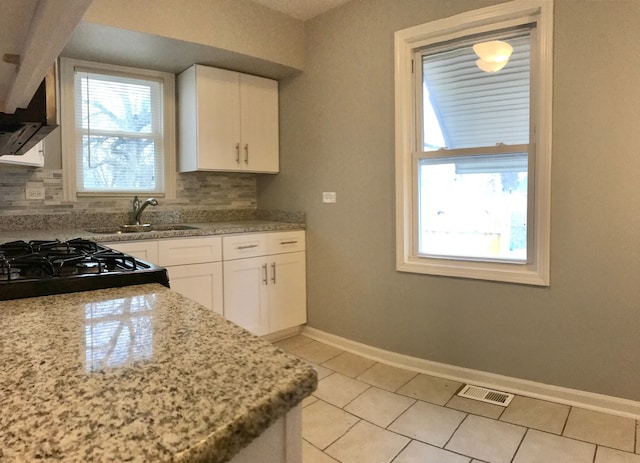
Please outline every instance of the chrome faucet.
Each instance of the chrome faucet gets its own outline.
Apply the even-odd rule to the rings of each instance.
[[[158,206],[158,201],[154,198],[149,198],[145,200],[145,201],[141,203],[138,197],[139,196],[135,196],[133,202],[133,210],[135,217],[135,225],[140,225],[140,221],[142,213],[148,205],[154,206]]]

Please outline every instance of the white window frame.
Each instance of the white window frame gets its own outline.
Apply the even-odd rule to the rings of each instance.
[[[106,193],[100,192],[77,192],[77,163],[75,132],[75,88],[74,69],[79,68],[93,72],[118,73],[132,77],[158,79],[162,80],[163,102],[164,182],[164,193],[153,192],[154,197],[162,197],[166,199],[176,199],[176,141],[175,78],[174,74],[162,72],[66,58],[60,58],[60,95],[61,135],[64,199],[68,201],[76,201],[80,199],[86,199],[112,197],[128,197],[145,193],[137,191],[133,193],[121,192]]]
[[[552,117],[553,0],[517,0],[510,2],[465,13],[395,32],[395,98],[396,106],[395,123],[396,147],[396,267],[398,271],[516,283],[544,286],[549,286],[551,175]],[[530,101],[532,121],[530,145],[534,147],[535,153],[529,179],[533,184],[529,191],[533,196],[533,208],[527,234],[532,241],[527,263],[517,263],[424,257],[417,254],[417,236],[415,215],[417,210],[416,160],[421,149],[417,147],[417,109],[412,60],[417,50],[423,47],[469,36],[535,22],[537,39],[531,50],[531,85],[535,88]]]

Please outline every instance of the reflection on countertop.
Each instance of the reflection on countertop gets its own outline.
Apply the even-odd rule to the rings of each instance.
[[[309,365],[230,323],[211,311],[160,285],[151,284],[0,302],[0,363],[0,460],[12,462],[52,458],[64,461],[162,461],[170,460],[224,462],[313,391],[317,385],[317,375]]]

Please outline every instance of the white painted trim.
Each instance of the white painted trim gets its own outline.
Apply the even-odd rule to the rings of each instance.
[[[60,93],[62,165],[64,173],[63,178],[63,185],[64,201],[77,201],[79,196],[92,198],[119,197],[133,195],[128,193],[116,193],[112,195],[105,193],[84,193],[78,194],[77,189],[75,126],[75,110],[74,71],[77,66],[97,71],[119,72],[128,75],[143,76],[162,79],[163,96],[164,164],[164,190],[163,194],[165,199],[175,199],[176,195],[176,112],[175,75],[171,73],[106,64],[66,58],[60,58],[60,76],[59,83]]]
[[[549,286],[551,177],[552,84],[553,22],[553,0],[517,0],[461,14],[395,32],[395,98],[396,106],[395,119],[396,193],[396,269],[400,271],[545,286]],[[415,150],[415,112],[413,90],[413,77],[411,61],[415,50],[427,44],[456,39],[467,35],[505,27],[510,25],[535,22],[537,29],[537,47],[531,51],[532,61],[537,67],[535,82],[538,90],[531,102],[536,126],[536,138],[530,142],[535,145],[535,173],[533,177],[534,210],[532,223],[534,240],[530,264],[513,264],[465,260],[437,259],[418,256],[414,249],[414,174],[412,154]]]
[[[302,334],[313,339],[378,362],[397,367],[417,372],[460,382],[472,384],[515,394],[612,414],[633,419],[640,420],[640,402],[594,393],[536,382],[437,362],[388,351],[344,338],[310,327],[305,327]]]

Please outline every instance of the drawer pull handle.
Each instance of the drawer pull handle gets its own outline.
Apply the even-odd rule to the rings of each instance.
[[[235,249],[241,250],[255,248],[259,247],[258,246],[257,244],[253,244],[251,245],[239,246]]]
[[[293,244],[297,244],[298,242],[297,240],[294,240],[290,241],[283,241],[279,244],[284,245]]]
[[[263,281],[264,285],[268,285],[267,265],[267,264],[266,263],[262,265],[263,273]]]
[[[240,144],[238,143],[237,142],[235,146],[236,156],[236,163],[239,164],[240,164]]]
[[[275,262],[271,264],[272,270],[272,280],[273,284],[276,284],[276,266]]]

